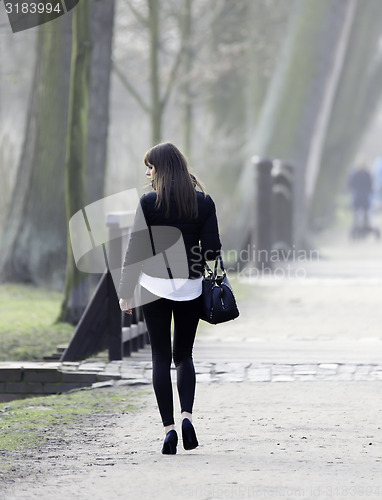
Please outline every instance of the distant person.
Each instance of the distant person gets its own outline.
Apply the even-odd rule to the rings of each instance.
[[[373,179],[374,190],[373,201],[373,208],[378,211],[382,209],[382,157],[378,157],[374,160],[372,169]]]
[[[379,237],[379,230],[371,227],[370,220],[370,211],[373,192],[373,181],[372,176],[365,162],[359,162],[349,177],[349,187],[352,199],[353,217],[353,222],[351,234],[353,238],[360,238],[365,236],[370,232],[374,232],[377,237]]]

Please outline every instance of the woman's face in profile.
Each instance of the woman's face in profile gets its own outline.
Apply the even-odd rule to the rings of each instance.
[[[148,165],[145,173],[148,178],[148,179],[151,183],[154,179],[155,175],[155,167],[151,165]]]

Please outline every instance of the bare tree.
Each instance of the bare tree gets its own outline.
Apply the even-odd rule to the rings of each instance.
[[[346,14],[351,4],[346,0],[304,0],[296,2],[288,37],[283,45],[279,62],[276,68],[265,100],[257,129],[254,153],[263,156],[282,159],[293,163],[296,170],[294,191],[295,195],[295,244],[299,246],[304,244],[307,223],[306,168],[313,150],[313,140],[318,131],[319,117],[329,89],[336,62],[337,49],[342,41],[343,27],[347,20]],[[242,181],[239,185],[242,203],[239,209],[241,224],[237,224],[236,229],[242,232],[241,240],[245,241],[245,224],[246,213],[251,205],[251,192],[247,185],[252,176],[252,165],[248,164],[242,175]],[[314,154],[322,154],[323,140]],[[235,230],[232,238],[241,238]],[[337,86],[339,77],[335,82]]]
[[[73,15],[73,42],[71,68],[69,118],[68,126],[66,159],[65,163],[66,211],[68,220],[86,205],[85,186],[86,157],[87,145],[90,81],[91,47],[90,18],[90,0],[83,0],[76,8]],[[78,270],[74,261],[70,238],[68,238],[65,295],[59,320],[75,324],[80,318],[88,299],[85,281],[85,275]]]
[[[71,37],[71,20],[69,14],[54,21],[50,29],[39,28],[36,50],[37,54],[27,116],[24,142],[15,185],[1,237],[0,272],[2,280],[48,285],[57,287],[63,282],[66,253],[66,223],[64,209],[64,177],[65,135],[67,124],[67,116]]]
[[[90,23],[92,43],[89,108],[89,116],[87,150],[86,195],[87,203],[91,203],[101,198],[104,194],[104,188],[107,165],[107,143],[110,105],[109,101],[113,35],[115,8],[115,0],[94,0],[91,6]]]
[[[344,67],[336,94],[326,138],[321,164],[310,209],[310,222],[312,229],[326,227],[332,220],[335,212],[337,194],[341,188],[364,134],[375,114],[381,98],[382,60],[380,41],[382,32],[380,22],[382,11],[382,4],[377,0],[372,0],[366,4],[357,1],[356,10]]]
[[[73,23],[73,44],[71,70],[70,101],[70,110],[67,137],[66,176],[66,212],[68,220],[88,203],[93,202],[102,197],[103,193],[106,165],[107,136],[109,117],[109,97],[112,39],[114,15],[114,1],[104,2],[100,0],[83,0],[74,12]],[[70,239],[68,239],[65,291],[59,320],[74,324],[78,322],[88,302],[92,280],[92,276],[78,270],[74,262]]]
[[[139,8],[133,0],[126,0],[126,4],[146,35],[148,59],[148,85],[147,94],[143,93],[122,68],[122,62],[114,59],[113,68],[127,90],[149,117],[151,125],[151,140],[153,144],[160,142],[163,137],[163,116],[176,82],[183,57],[186,57],[189,68],[190,63],[189,53],[186,48],[189,42],[191,22],[191,0],[183,0],[180,10],[178,4],[173,12],[175,19],[169,18],[172,22],[170,32],[176,31],[178,35],[172,35],[165,46],[164,14],[161,0],[145,0],[144,5],[140,1]],[[142,87],[142,78],[140,78],[139,87]]]

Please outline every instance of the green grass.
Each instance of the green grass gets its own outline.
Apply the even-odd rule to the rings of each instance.
[[[66,323],[55,323],[58,316],[63,295],[57,292],[20,284],[1,284],[0,289],[0,361],[16,360],[21,361],[42,359],[44,355],[50,355],[55,351],[58,344],[65,343],[70,339],[75,327]]]
[[[42,452],[49,452],[56,448],[65,449],[66,443],[71,443],[79,433],[85,435],[101,422],[108,422],[112,418],[124,413],[129,413],[137,411],[141,404],[141,397],[146,394],[145,390],[122,387],[111,387],[99,389],[87,389],[64,394],[26,399],[0,404],[0,480],[13,482],[17,478],[36,472]],[[28,457],[28,467],[24,466],[24,460]]]
[[[32,445],[41,446],[45,440],[44,436],[50,428],[54,428],[57,435],[56,425],[62,425],[75,424],[81,416],[92,415],[99,413],[108,413],[112,408],[112,413],[125,412],[136,410],[135,400],[133,396],[128,394],[126,387],[122,390],[105,388],[106,389],[76,391],[72,393],[40,397],[24,399],[0,404],[0,451],[11,451],[23,449]]]
[[[0,289],[0,361],[27,361],[40,360],[45,356],[50,355],[56,351],[57,345],[67,343],[73,335],[74,327],[66,323],[55,323],[58,316],[63,295],[57,292],[27,285],[15,284],[1,284]],[[236,272],[230,272],[229,277],[237,301],[252,300],[261,292],[256,286],[238,281]]]

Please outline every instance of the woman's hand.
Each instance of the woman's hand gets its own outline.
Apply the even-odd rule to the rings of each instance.
[[[121,298],[119,301],[119,303],[121,310],[127,314],[132,314],[132,300],[126,300]]]

